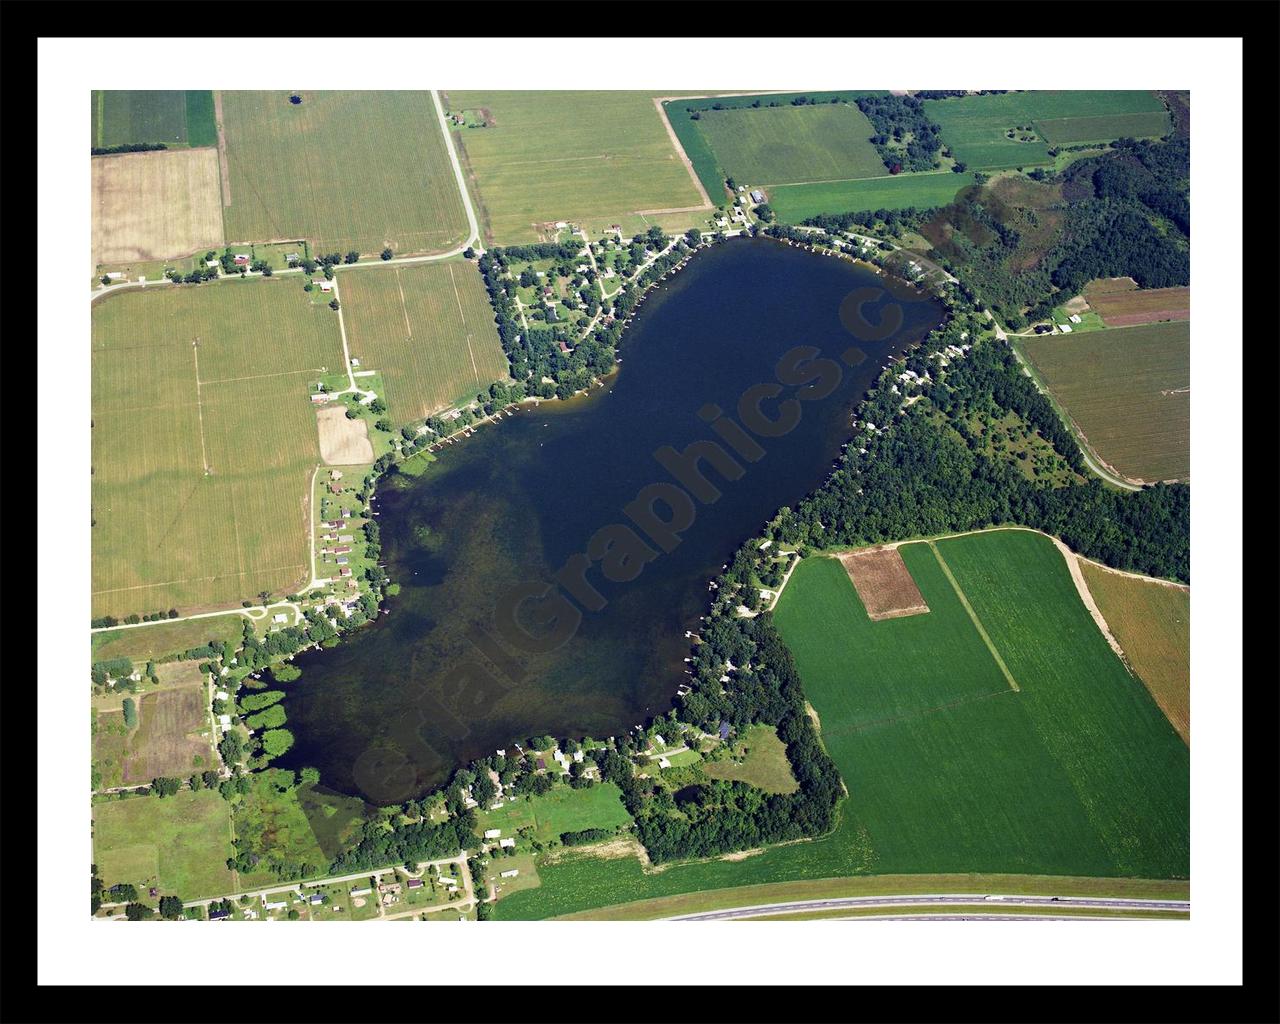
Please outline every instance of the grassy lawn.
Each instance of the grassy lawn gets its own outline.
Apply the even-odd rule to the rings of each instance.
[[[561,783],[544,795],[520,798],[497,809],[477,812],[477,830],[481,832],[494,828],[502,829],[502,838],[514,837],[519,829],[532,826],[537,839],[544,843],[557,838],[563,833],[594,828],[608,829],[629,823],[630,818],[622,804],[620,791],[613,783],[599,783],[577,790]]]
[[[730,752],[733,760],[707,761],[701,766],[705,774],[713,778],[742,781],[772,793],[787,793],[795,791],[798,787],[786,755],[786,746],[778,737],[775,727],[761,725],[750,727],[732,746]]]
[[[233,890],[232,874],[224,862],[231,856],[230,807],[216,791],[182,792],[163,799],[153,796],[95,802],[93,809],[94,827],[94,859],[107,886],[129,881],[139,887],[158,886],[162,895],[173,894],[187,900],[213,896]]]
[[[327,368],[341,367],[343,358],[336,316],[327,307],[313,307],[296,283],[277,278],[111,295],[93,306],[92,399],[93,613],[117,615],[171,608],[188,612],[266,592],[286,595],[308,576],[309,480],[319,457],[318,428],[308,394],[310,381]]]
[[[376,254],[389,245],[398,255],[444,251],[464,241],[468,223],[433,101],[426,91],[318,91],[301,93],[302,104],[290,104],[286,90],[272,92],[226,91],[221,94],[230,178],[231,205],[224,210],[228,238],[237,241],[265,241],[286,238],[306,238],[317,252],[356,250]]]
[[[490,383],[508,376],[508,362],[497,335],[492,313],[480,274],[471,263],[450,261],[438,264],[345,272],[340,276],[344,315],[351,354],[365,367],[380,371],[386,386],[385,400],[395,427],[414,422],[488,389]]]
[[[852,104],[835,104],[771,107],[703,112],[696,124],[726,174],[741,184],[766,185],[876,177],[887,173],[883,161],[869,140],[876,132],[862,111]]]
[[[446,105],[451,111],[486,110],[491,122],[487,128],[458,128],[454,134],[478,202],[486,244],[506,245],[534,241],[549,234],[546,225],[561,221],[579,223],[594,235],[612,223],[622,223],[628,232],[638,228],[639,211],[702,206],[702,198],[666,132],[650,93],[621,91],[498,91],[466,92],[449,90]]]
[[[773,187],[769,193],[770,204],[782,222],[795,224],[822,213],[835,214],[866,210],[915,208],[924,209],[948,205],[960,189],[973,183],[973,174],[947,171],[904,174],[866,178],[861,180],[840,181]]]
[[[1132,668],[1142,680],[1175,729],[1189,746],[1190,734],[1190,594],[1187,590],[1113,573],[1082,560],[1080,564],[1086,583],[1111,631],[1120,644]]]
[[[1126,477],[1150,481],[1188,478],[1190,469],[1190,321],[1178,321],[1064,335],[1048,335],[1026,339],[1022,346],[1047,386],[1100,457]]]
[[[776,612],[779,627],[795,655],[809,700],[821,721],[820,733],[849,790],[837,829],[820,839],[775,847],[745,859],[694,862],[647,874],[636,857],[566,854],[538,868],[543,885],[500,902],[500,918],[542,918],[631,901],[746,885],[879,874],[999,873],[1099,877],[1118,892],[1129,878],[1186,878],[1189,872],[1188,751],[1154,703],[1111,652],[1075,592],[1062,557],[1048,539],[1026,531],[997,531],[938,542],[937,547],[1020,690],[1014,693],[928,545],[905,545],[902,556],[931,611],[915,616],[870,622],[840,562],[824,557],[809,558],[797,568]]]

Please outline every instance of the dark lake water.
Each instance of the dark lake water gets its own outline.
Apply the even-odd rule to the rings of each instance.
[[[333,650],[307,652],[294,662],[304,671],[285,704],[297,744],[280,763],[284,767],[316,766],[327,786],[383,804],[418,796],[444,780],[455,765],[532,735],[613,736],[670,707],[689,648],[684,635],[707,609],[709,581],[733,552],[783,505],[793,504],[823,481],[850,430],[850,411],[888,359],[925,335],[942,317],[939,305],[867,268],[765,239],[736,239],[698,254],[689,266],[650,294],[625,335],[620,372],[588,397],[530,407],[449,449],[421,477],[384,480],[375,501],[389,576],[402,587],[379,620]],[[714,503],[692,502],[696,515],[668,553],[650,539],[648,561],[632,560],[633,579],[623,581],[627,563],[606,582],[597,563],[585,575],[605,601],[601,610],[583,610],[574,630],[565,585],[523,606],[519,631],[498,611],[513,588],[543,586],[605,526],[632,523],[623,510],[646,485],[677,482],[654,453],[718,437],[698,413],[711,402],[738,421],[739,400],[753,385],[773,383],[780,356],[801,344],[840,364],[839,384],[828,396],[799,402],[800,422],[782,437],[757,436],[756,462],[734,455],[744,472],[734,481],[701,464],[706,477],[722,495]],[[812,374],[762,402],[770,419]],[[555,650],[521,651],[550,629],[558,636],[569,636]],[[838,361],[853,345],[867,357],[853,368]],[[558,609],[558,624],[536,623]],[[658,501],[655,514],[669,518],[670,508]]]

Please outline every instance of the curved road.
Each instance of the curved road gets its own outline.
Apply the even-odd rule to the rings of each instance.
[[[891,908],[907,906],[960,906],[969,907],[986,902],[995,911],[1004,906],[1034,906],[1055,909],[1068,907],[1106,909],[1190,911],[1190,900],[1170,900],[1090,897],[1062,897],[1005,895],[997,899],[987,899],[986,894],[926,894],[924,895],[849,897],[765,904],[670,917],[663,920],[693,921],[724,920],[809,911],[854,908]],[[981,917],[985,919],[988,915],[954,915]]]

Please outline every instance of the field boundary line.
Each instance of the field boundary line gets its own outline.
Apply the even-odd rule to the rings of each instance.
[[[937,547],[935,542],[931,540],[927,542],[944,574],[950,583],[984,643],[987,647],[1000,670],[1014,692],[1020,692],[1020,688],[986,631],[946,562]]]
[[[201,447],[202,465],[205,475],[210,475],[210,469],[207,457],[203,424],[201,389],[201,383],[199,375],[198,356],[199,337],[197,335],[192,344],[197,404],[197,408]]]
[[[456,279],[453,273],[453,265],[448,264],[451,284],[459,310],[462,326],[465,330],[466,325],[465,314],[456,285]],[[466,342],[470,359],[473,369],[473,376],[478,387],[480,382],[480,378],[471,343],[471,334],[467,331]]]
[[[399,267],[395,268],[396,279],[400,301],[402,306],[402,313],[404,317],[408,340],[413,338],[410,319],[407,312],[407,306],[404,295],[401,280]]]
[[[932,171],[900,173],[896,175],[892,174],[876,175],[864,177],[845,178],[775,183],[764,183],[763,188],[770,188],[843,183],[862,181],[869,181],[893,179],[903,180],[922,177],[939,176],[956,173],[948,169]]]
[[[707,191],[699,178],[693,165],[678,137],[665,110],[662,97],[654,97],[653,101],[658,113],[659,117],[678,156],[684,166],[704,204],[703,210],[714,206]]]
[[[220,384],[238,382],[282,376],[325,372],[322,368],[305,368],[293,371],[284,371],[233,378],[199,381],[203,385]]]
[[[179,585],[188,583],[205,582],[242,576],[257,572],[268,573],[306,567],[304,562],[262,569],[253,569],[224,574],[136,585],[132,586],[96,590],[91,592],[95,595]],[[227,609],[223,611],[218,611],[206,614],[218,615],[236,612],[236,609]],[[178,621],[179,620],[156,620],[156,623]],[[103,627],[108,629],[121,628],[119,625],[115,627]]]

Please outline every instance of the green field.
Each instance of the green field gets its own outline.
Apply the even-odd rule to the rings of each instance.
[[[481,277],[472,263],[452,262],[354,271],[341,274],[341,291],[351,356],[360,359],[362,367],[379,370],[386,385],[386,399],[391,418],[397,426],[419,420],[487,389],[489,383],[508,377],[508,362],[497,335],[492,312]]]
[[[254,596],[261,590],[286,594],[309,577],[308,482],[319,457],[317,422],[308,397],[308,384],[322,367],[341,368],[343,358],[336,316],[326,306],[313,306],[297,283],[277,278],[110,295],[92,306],[93,615],[123,615],[175,607],[184,612]]]
[[[1047,386],[1100,458],[1126,477],[1148,481],[1190,478],[1190,321],[1182,321],[1028,338],[1022,346]]]
[[[742,781],[771,793],[793,793],[798,787],[786,754],[786,746],[778,736],[775,727],[762,725],[749,727],[731,746],[732,759],[705,762],[701,766],[702,771],[711,778],[736,780]]]
[[[449,92],[445,100],[449,110],[485,110],[492,123],[487,127],[455,130],[483,223],[485,244],[505,245],[534,241],[549,234],[546,225],[561,221],[579,223],[593,233],[619,222],[629,232],[640,227],[639,211],[703,206],[703,199],[676,152],[649,92],[589,91]]]
[[[226,615],[199,619],[164,622],[139,627],[105,630],[91,634],[92,661],[104,661],[119,657],[126,657],[138,662],[182,652],[214,642],[228,640],[238,642],[243,634],[243,616],[234,613]]]
[[[1078,598],[1061,555],[1046,537],[1024,531],[999,531],[941,541],[937,546],[1020,690],[1012,691],[928,544],[905,545],[902,555],[931,610],[926,614],[871,623],[838,560],[809,558],[797,568],[776,612],[779,627],[795,655],[808,697],[821,721],[821,735],[849,790],[836,831],[818,840],[777,847],[739,861],[713,860],[645,873],[635,857],[607,859],[578,854],[540,867],[541,887],[511,896],[496,908],[502,918],[542,918],[641,899],[753,884],[871,874],[1002,873],[1140,878],[1186,878],[1189,872],[1188,751],[1149,696],[1115,658]]]
[[[197,792],[183,791],[163,799],[153,796],[96,802],[93,807],[94,861],[106,886],[122,882],[158,887],[163,895],[175,894],[186,901],[231,892],[235,883],[224,861],[231,856],[230,806],[216,791],[204,790]]]
[[[869,139],[876,133],[865,115],[852,104],[823,104],[740,110],[704,111],[696,124],[726,174],[742,184],[770,186],[776,184],[805,183],[881,176],[885,171],[884,163]]]
[[[93,90],[91,100],[91,146],[108,147],[132,143],[163,144],[171,148],[185,146],[198,147],[216,145],[217,139],[211,91],[111,90]]]
[[[822,213],[835,214],[867,210],[916,208],[925,209],[944,206],[952,202],[959,190],[973,183],[972,173],[937,172],[894,175],[847,181],[775,187],[770,189],[769,202],[780,220],[786,223],[795,224]]]
[[[467,221],[433,101],[426,91],[343,91],[303,92],[301,105],[290,104],[287,92],[222,91],[221,95],[229,172],[230,205],[224,212],[227,239],[242,242],[306,238],[317,252],[356,250],[369,254],[390,246],[398,255],[444,251],[466,240]]]
[[[1032,91],[923,101],[926,114],[940,126],[942,140],[950,146],[956,159],[977,171],[1052,164],[1049,146],[1111,141],[1122,136],[1160,136],[1169,129],[1168,115],[1158,98],[1151,91],[1075,90],[1071,91]],[[1008,139],[1005,133],[1014,128],[1031,128],[1032,132],[1015,132],[1015,139]],[[1018,141],[1021,135],[1034,136],[1034,141]]]
[[[613,783],[598,783],[582,789],[574,789],[566,784],[557,786],[544,795],[525,797],[504,804],[502,808],[477,812],[477,832],[498,828],[502,830],[502,838],[514,837],[520,828],[532,827],[536,839],[543,843],[559,839],[561,833],[596,828],[609,829],[629,823],[631,819],[621,801],[621,791]]]

